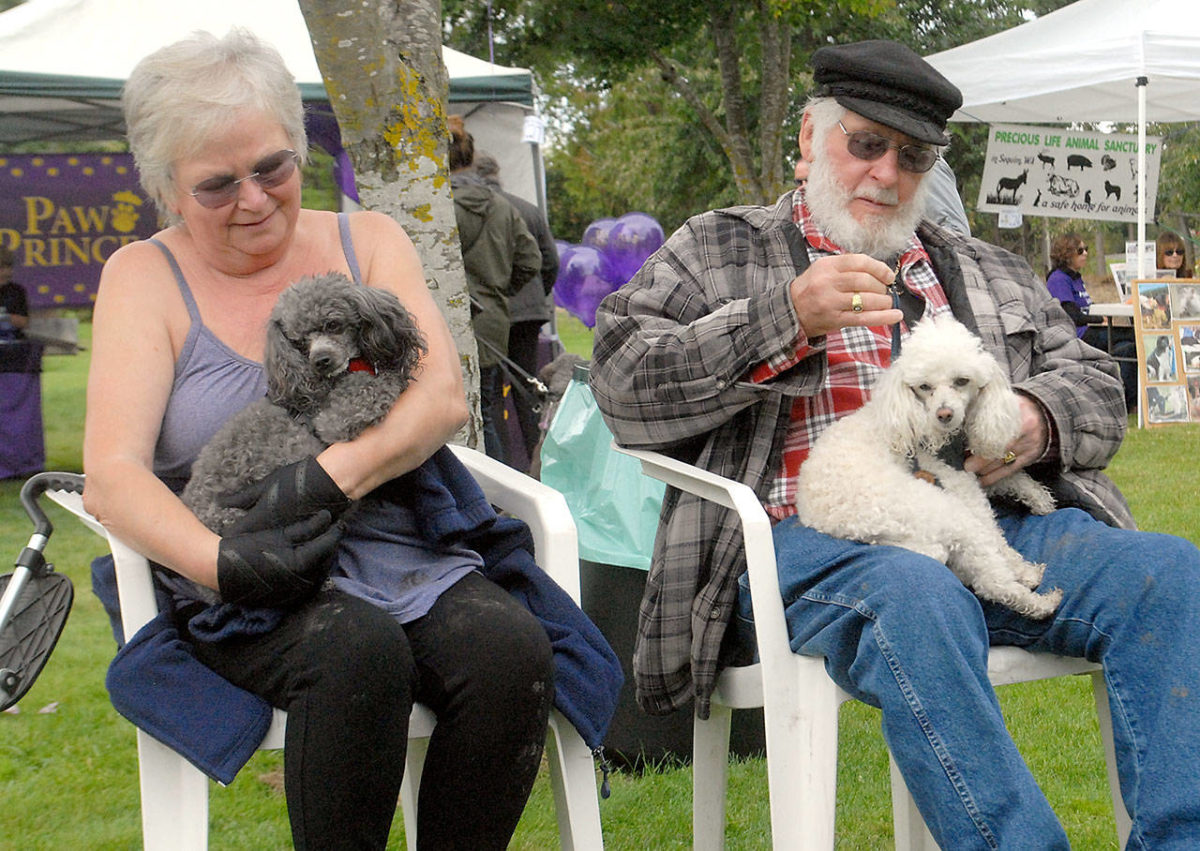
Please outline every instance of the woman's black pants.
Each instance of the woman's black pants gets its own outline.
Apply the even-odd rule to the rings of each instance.
[[[381,609],[329,587],[288,615],[270,634],[215,643],[192,642],[200,659],[227,679],[288,712],[285,748],[285,790],[294,843],[298,849],[385,848],[404,770],[409,714],[414,700],[428,706],[439,719],[430,741],[418,798],[418,838],[421,849],[505,849],[522,812],[540,764],[552,698],[552,663],[549,641],[540,623],[502,589],[473,572],[445,592],[425,616],[402,626]]]

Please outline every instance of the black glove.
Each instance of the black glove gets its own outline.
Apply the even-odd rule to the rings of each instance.
[[[247,509],[247,513],[224,530],[224,534],[232,535],[286,526],[326,509],[335,521],[349,507],[350,501],[313,456],[278,469],[261,480],[221,499],[220,503],[226,507]]]
[[[217,571],[219,591],[224,601],[230,603],[284,607],[295,605],[315,593],[329,573],[333,554],[341,535],[341,528],[326,510],[288,526],[222,537],[219,544]]]

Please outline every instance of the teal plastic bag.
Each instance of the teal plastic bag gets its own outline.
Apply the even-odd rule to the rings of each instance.
[[[577,368],[575,375],[564,393],[544,440],[541,453],[541,481],[564,494],[578,529],[581,559],[593,562],[648,570],[665,487],[663,483],[643,475],[638,461],[611,449],[612,435],[602,418],[586,379],[586,369]]]

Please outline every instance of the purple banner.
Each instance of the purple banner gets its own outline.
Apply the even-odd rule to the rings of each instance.
[[[0,155],[0,243],[16,252],[15,281],[26,288],[31,309],[89,306],[94,300],[102,265],[121,245],[151,236],[158,230],[156,208],[140,189],[131,154],[93,153],[89,154]]]

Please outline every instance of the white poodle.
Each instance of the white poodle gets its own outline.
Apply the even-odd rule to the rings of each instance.
[[[995,521],[987,495],[1003,495],[1026,505],[1036,514],[1046,514],[1055,508],[1050,493],[1023,471],[1008,476],[984,492],[975,476],[940,460],[937,452],[961,437],[969,453],[987,458],[1002,459],[1019,432],[1018,402],[1001,367],[983,348],[980,340],[950,316],[923,321],[914,330],[894,364],[882,374],[865,406],[831,425],[815,443],[799,472],[797,499],[798,519],[812,528],[840,538],[907,548],[945,563],[981,599],[997,602],[1033,619],[1049,617],[1062,599],[1061,589],[1035,594],[1046,566],[1027,562],[1007,544]]]

